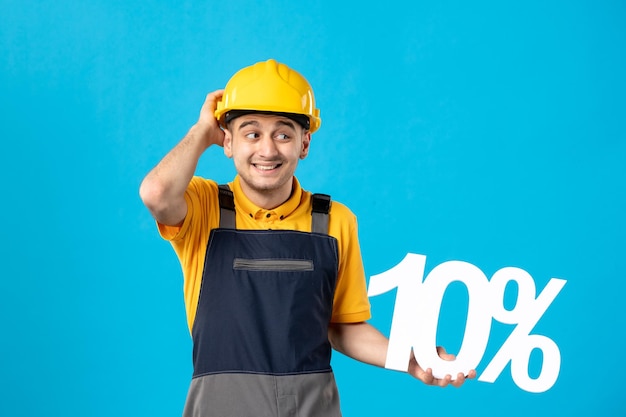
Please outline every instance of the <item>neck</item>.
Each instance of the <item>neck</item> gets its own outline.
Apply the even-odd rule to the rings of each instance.
[[[281,205],[289,199],[293,190],[293,177],[292,180],[279,189],[265,190],[253,189],[243,182],[241,182],[241,188],[243,192],[250,201],[257,206],[266,210],[271,210]]]

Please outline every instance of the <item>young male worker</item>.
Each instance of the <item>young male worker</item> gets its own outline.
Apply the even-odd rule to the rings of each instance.
[[[342,204],[330,201],[328,196],[312,194],[302,189],[294,174],[299,161],[309,154],[312,135],[321,123],[310,85],[299,73],[272,59],[243,69],[233,76],[224,89],[208,94],[197,122],[182,139],[145,178],[140,189],[141,198],[156,220],[161,236],[170,241],[181,263],[184,277],[184,295],[189,328],[192,334],[194,372],[183,416],[255,416],[340,416],[339,397],[330,365],[331,347],[357,360],[382,367],[385,363],[388,340],[368,323],[370,312],[355,216]],[[225,155],[233,160],[238,174],[232,182],[221,188],[213,181],[194,176],[199,157],[212,145],[223,146]],[[460,386],[466,377],[435,379],[430,369],[424,370],[411,357],[409,373],[427,384]],[[442,351],[443,358],[453,358]]]

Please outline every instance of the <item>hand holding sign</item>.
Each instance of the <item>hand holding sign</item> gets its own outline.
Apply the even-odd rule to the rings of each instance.
[[[443,387],[447,386],[449,384],[456,387],[460,387],[466,379],[472,379],[476,377],[476,373],[475,370],[470,370],[467,374],[459,373],[454,377],[450,374],[446,375],[442,378],[436,378],[433,374],[431,368],[422,368],[412,352],[407,372],[418,379],[429,385],[435,385]],[[446,361],[455,361],[456,355],[448,354],[444,348],[440,346],[437,347],[437,352],[440,358]]]

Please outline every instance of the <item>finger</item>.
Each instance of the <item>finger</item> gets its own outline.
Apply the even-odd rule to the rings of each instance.
[[[223,94],[224,90],[217,90],[210,93],[208,93],[205,99],[205,106],[206,106],[210,109],[215,110],[217,106],[217,102],[223,97]]]
[[[461,386],[465,383],[466,377],[463,373],[458,373],[456,379],[451,382],[451,385],[457,388]]]
[[[423,371],[421,381],[428,385],[436,385],[436,378],[433,376],[431,368],[427,368],[426,371]]]
[[[443,378],[436,378],[432,373],[432,369],[428,368],[425,373],[425,377],[426,376],[423,380],[426,384],[434,386],[445,387],[449,384],[451,383],[452,379],[451,380],[451,375],[447,375]]]
[[[217,107],[217,103],[219,102],[223,95],[223,90],[216,90],[206,95],[205,100],[200,111],[200,121],[206,123],[211,127],[217,126],[217,121],[214,114]]]
[[[440,346],[437,346],[437,352],[439,357],[443,359],[448,361],[452,361],[455,360],[456,356],[453,354],[448,354],[444,347]]]
[[[440,386],[441,387],[445,387],[449,385],[452,381],[451,375],[447,374],[444,378],[436,380],[436,385]]]
[[[211,97],[212,98],[221,98],[223,95],[224,91],[223,89],[220,89],[216,90],[207,94],[207,98]]]

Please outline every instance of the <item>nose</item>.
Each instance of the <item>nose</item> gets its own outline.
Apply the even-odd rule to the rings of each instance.
[[[275,142],[270,135],[263,135],[258,142],[258,148],[257,150],[259,155],[266,158],[274,157],[278,154],[278,150]]]

